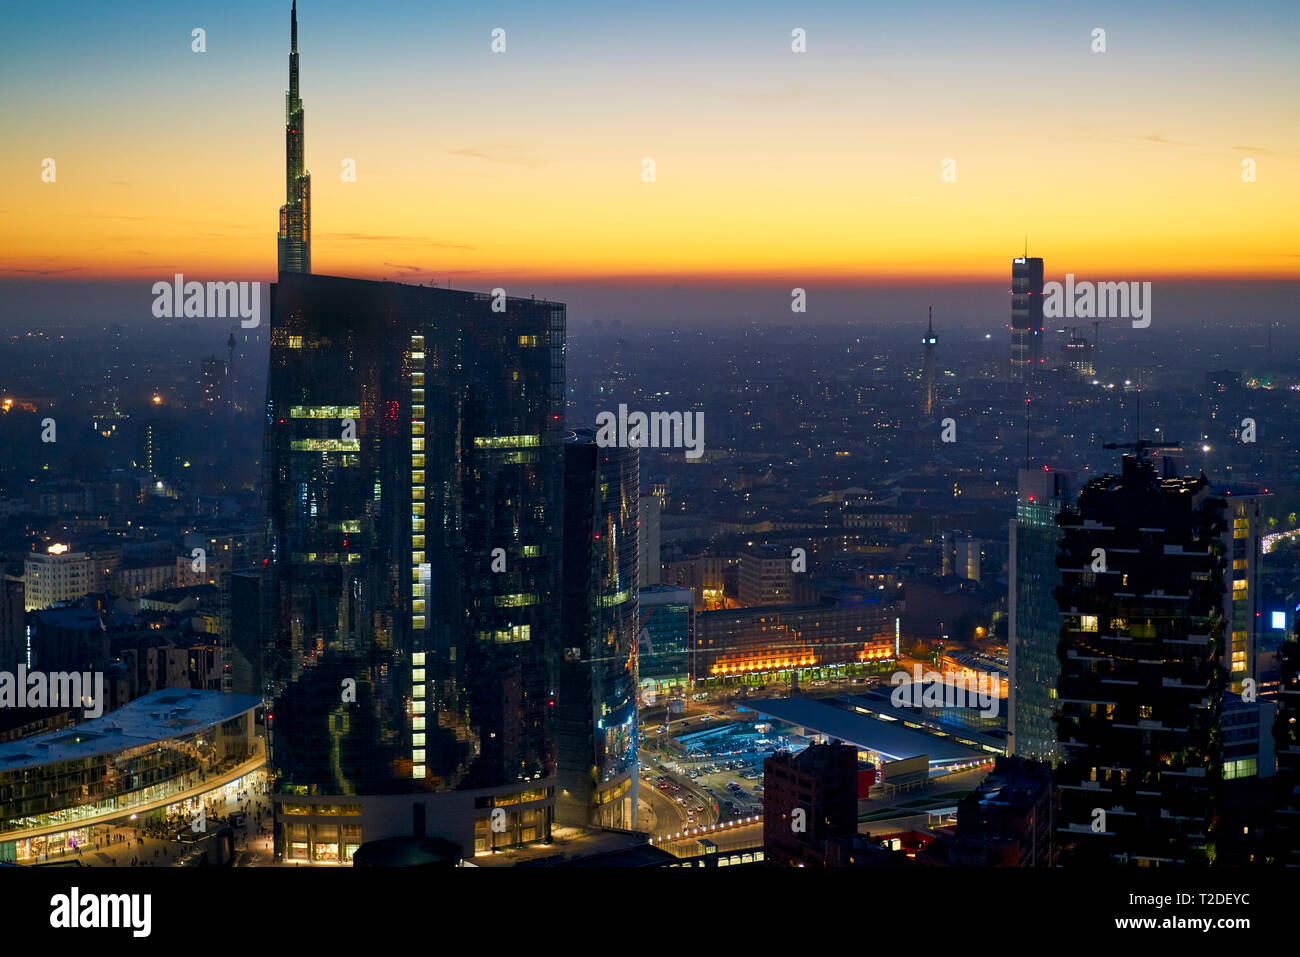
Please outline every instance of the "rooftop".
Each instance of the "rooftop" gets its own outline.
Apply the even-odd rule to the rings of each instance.
[[[875,751],[885,760],[901,760],[928,754],[931,765],[986,757],[979,752],[947,740],[905,727],[900,723],[886,721],[807,698],[777,698],[757,701],[747,700],[744,705],[758,714],[796,725],[865,750]]]
[[[189,689],[164,689],[139,698],[113,712],[57,731],[0,744],[0,772],[37,766],[48,763],[81,759],[165,740],[232,719],[262,704],[259,697]]]

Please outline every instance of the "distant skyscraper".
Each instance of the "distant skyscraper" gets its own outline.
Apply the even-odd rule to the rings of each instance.
[[[555,712],[559,654],[565,306],[548,301],[510,298],[497,314],[488,295],[418,286],[283,273],[273,287],[265,465],[271,571],[269,636],[263,668],[273,701],[268,718],[270,761],[276,775],[277,858],[305,861],[347,858],[350,844],[392,837],[436,837],[456,841],[469,857],[498,846],[547,840],[552,822],[556,765]],[[635,608],[635,551],[628,587]]]
[[[228,389],[229,370],[227,361],[215,356],[210,356],[202,361],[200,379],[201,401],[203,406],[210,414],[223,416],[227,413],[229,400]]]
[[[927,333],[923,341],[925,345],[925,353],[923,375],[924,382],[923,387],[922,412],[927,416],[933,415],[936,405],[936,381],[935,348],[938,339],[934,334],[932,320],[932,309],[929,318],[929,325]]]
[[[1059,672],[1060,617],[1055,594],[1062,578],[1055,562],[1061,533],[1055,518],[1061,510],[1074,504],[1074,476],[1069,472],[1046,467],[1020,470],[1016,516],[1010,523],[1008,619],[1009,667],[1008,753],[1038,761],[1054,762],[1059,754],[1052,715],[1056,705],[1056,688]]]
[[[1013,260],[1012,281],[1011,353],[1010,358],[1011,376],[1012,380],[1024,380],[1026,369],[1040,367],[1042,362],[1044,265],[1042,258],[1018,257]]]
[[[137,445],[132,464],[148,473],[154,479],[174,480],[181,469],[182,428],[179,420],[173,413],[149,413],[139,424],[137,430]]]
[[[1221,740],[1217,731],[1225,673],[1220,664],[1224,638],[1223,591],[1228,567],[1221,545],[1226,525],[1223,501],[1213,497],[1207,479],[1161,478],[1150,464],[1134,456],[1124,456],[1122,475],[1107,474],[1086,484],[1076,509],[1062,515],[1063,534],[1059,561],[1063,583],[1058,595],[1062,629],[1058,686],[1061,814],[1056,827],[1063,865],[1147,866],[1205,864],[1210,856],[1221,772]]]
[[[1093,345],[1078,327],[1068,327],[1069,338],[1061,347],[1061,360],[1064,367],[1077,378],[1091,378],[1095,373],[1093,354]]]
[[[594,430],[584,429],[568,437],[565,448],[565,488],[562,628],[563,660],[559,665],[557,729],[558,754],[556,816],[559,823],[632,828],[635,822],[637,782],[637,646],[638,600],[637,521],[639,493],[639,454],[637,448],[602,448],[596,444]]]
[[[278,272],[311,273],[310,173],[304,169],[304,114],[299,92],[299,66],[297,44],[296,0],[294,0],[291,12],[290,84],[286,96],[286,203],[281,207],[278,241]]]

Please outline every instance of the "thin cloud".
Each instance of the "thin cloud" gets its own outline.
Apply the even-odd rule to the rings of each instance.
[[[72,272],[83,271],[83,268],[79,266],[67,267],[43,269],[23,268],[0,270],[0,273],[10,274],[55,275],[68,273]]]

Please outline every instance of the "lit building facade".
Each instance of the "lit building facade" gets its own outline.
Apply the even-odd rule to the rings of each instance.
[[[231,785],[235,787],[265,766],[265,752],[253,717],[260,698],[194,690],[163,690],[138,698],[120,709],[64,729],[0,744],[0,860],[27,861],[60,847],[70,847],[86,841],[86,828],[132,815],[145,818],[179,810]]]
[[[877,601],[857,601],[833,605],[720,610],[699,613],[696,618],[695,644],[690,659],[692,682],[734,683],[748,679],[764,680],[793,673],[804,678],[890,660],[898,656],[898,620],[895,606]]]
[[[1230,522],[1225,530],[1223,545],[1232,570],[1225,584],[1223,614],[1226,627],[1223,663],[1229,674],[1229,691],[1241,695],[1246,679],[1251,679],[1258,690],[1263,680],[1258,644],[1259,634],[1263,627],[1260,588],[1260,570],[1262,554],[1261,506],[1268,493],[1253,485],[1214,486],[1213,494],[1224,501]]]
[[[48,546],[46,553],[33,552],[25,559],[24,574],[24,610],[29,611],[44,609],[60,603],[76,601],[94,590],[98,583],[94,570],[94,562],[87,553],[71,551],[67,545],[56,543]]]

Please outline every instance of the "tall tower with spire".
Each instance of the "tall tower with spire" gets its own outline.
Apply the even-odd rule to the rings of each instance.
[[[296,0],[293,0],[291,15],[291,42],[289,88],[286,94],[286,203],[281,207],[278,240],[278,272],[311,273],[310,237],[310,173],[304,170],[304,114],[299,92],[299,71],[297,37]]]
[[[938,339],[933,332],[932,311],[932,306],[929,311],[929,328],[923,341],[925,345],[924,368],[923,367],[924,389],[922,401],[922,411],[927,417],[934,414],[936,402],[936,381],[935,348]]]

